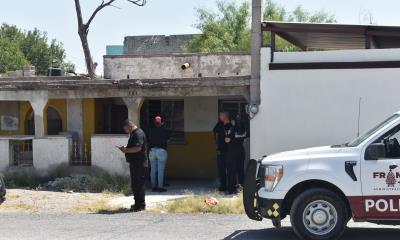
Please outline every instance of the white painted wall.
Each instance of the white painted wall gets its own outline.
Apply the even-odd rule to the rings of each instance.
[[[217,121],[218,113],[218,97],[192,97],[190,98],[185,98],[184,114],[185,128],[185,132],[211,132],[213,128]]]
[[[51,171],[55,170],[60,167],[65,166],[69,166],[71,150],[72,141],[70,137],[64,136],[46,136],[48,137],[33,139],[33,164],[35,169],[39,173],[44,175],[51,174]]]
[[[0,139],[0,173],[4,173],[6,171],[10,164],[10,144],[8,139]]]
[[[125,159],[124,154],[117,149],[116,146],[125,146],[128,140],[128,136],[124,135],[93,135],[91,139],[91,146],[92,166],[100,168],[107,171],[109,174],[116,175],[129,176],[129,166]]]
[[[348,50],[326,51],[314,51],[306,52],[308,51],[296,52],[276,52],[274,55],[274,63],[293,63],[316,62],[346,62],[369,61],[396,61],[400,60],[400,49],[370,49],[368,50]]]
[[[314,146],[327,145],[348,142],[357,136],[358,103],[361,97],[361,113],[360,128],[361,134],[393,113],[400,110],[400,69],[362,69],[334,70],[281,70],[269,71],[270,50],[264,47],[261,51],[262,55],[261,72],[261,100],[260,111],[251,122],[251,156],[255,158],[276,152]],[[326,61],[325,56],[332,56],[330,61],[350,60],[354,61],[375,60],[400,60],[400,50],[353,50],[351,51],[308,52],[298,53],[277,53],[276,60],[281,61],[291,59],[291,62],[319,61]]]

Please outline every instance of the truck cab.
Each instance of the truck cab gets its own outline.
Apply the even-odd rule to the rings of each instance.
[[[280,227],[280,221],[289,215],[291,224],[295,232],[300,239],[339,239],[343,233],[349,220],[374,222],[372,223],[395,225],[400,224],[400,111],[389,117],[379,124],[350,142],[342,144],[284,152],[261,157],[250,161],[247,168],[244,186],[244,203],[247,216],[254,220],[270,219],[276,227]]]

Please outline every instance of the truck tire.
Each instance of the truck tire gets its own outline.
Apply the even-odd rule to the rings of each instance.
[[[5,201],[6,189],[4,180],[0,175],[0,204],[1,204]]]
[[[262,217],[259,213],[256,205],[257,197],[257,192],[259,188],[256,175],[257,169],[258,164],[256,160],[250,160],[250,161],[247,166],[247,170],[246,171],[244,180],[243,197],[243,202],[246,215],[251,219],[257,221],[262,221]]]
[[[305,191],[296,198],[290,210],[290,217],[292,226],[296,234],[300,239],[307,240],[333,240],[340,239],[346,227],[347,223],[348,215],[345,204],[339,196],[330,190],[319,188],[318,188]]]

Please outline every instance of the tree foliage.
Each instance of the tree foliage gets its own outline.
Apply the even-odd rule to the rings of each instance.
[[[238,5],[233,2],[229,2],[217,1],[218,13],[212,12],[206,9],[197,9],[198,17],[198,21],[195,25],[196,28],[200,30],[202,34],[194,39],[188,46],[188,51],[195,52],[215,52],[238,51],[244,51],[250,49],[250,28],[249,24],[250,16],[250,7],[248,2]]]
[[[18,44],[15,42],[10,41],[4,38],[0,38],[0,73],[5,73],[11,70],[15,70],[20,68],[29,63],[27,59],[25,57],[23,53],[19,48]]]
[[[196,9],[198,16],[197,22],[194,26],[202,33],[193,39],[186,47],[185,51],[190,52],[223,52],[250,51],[250,43],[251,36],[250,19],[251,15],[249,2],[245,1],[238,5],[233,1],[227,1],[217,0],[217,13],[203,8]],[[299,6],[290,11],[272,0],[266,0],[264,12],[264,20],[273,21],[296,22],[329,23],[337,22],[335,16],[322,10],[315,12],[310,12]],[[297,48],[280,38],[276,37],[277,49],[285,51],[291,51]],[[264,44],[270,44],[270,33],[264,33]]]
[[[47,74],[47,70],[50,66],[63,68],[66,71],[65,67],[74,69],[74,66],[66,62],[66,55],[62,44],[55,39],[49,40],[46,33],[37,29],[26,31],[24,31],[13,25],[2,24],[0,28],[0,42],[2,46],[2,50],[0,56],[1,60],[8,58],[10,61],[0,62],[0,72],[5,72],[20,69],[24,66],[31,64],[35,66],[37,73],[42,75]],[[7,56],[6,50],[10,51],[11,48],[15,52],[14,56]]]

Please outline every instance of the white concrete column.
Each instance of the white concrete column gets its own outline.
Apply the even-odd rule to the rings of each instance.
[[[35,132],[35,136],[36,138],[40,138],[44,136],[45,135],[44,122],[44,108],[46,107],[48,99],[46,98],[39,98],[31,100],[30,99],[31,108],[32,106],[34,116]]]
[[[0,139],[0,157],[1,155],[0,162],[0,172],[4,173],[5,171],[6,173],[7,169],[10,165],[11,161],[10,144],[10,140],[8,139]]]
[[[251,104],[260,104],[260,71],[261,67],[260,63],[261,59],[260,51],[262,46],[262,31],[261,26],[263,18],[264,7],[263,4],[264,0],[252,0],[252,29],[251,64],[251,81],[250,90]]]
[[[131,122],[132,120],[138,127],[140,124],[140,109],[143,102],[143,98],[141,97],[129,97],[125,98],[122,98],[128,110],[128,118]]]
[[[77,134],[78,139],[78,145],[81,146],[83,142],[83,103],[82,99],[67,99],[66,104],[67,102],[67,131],[72,133]]]

